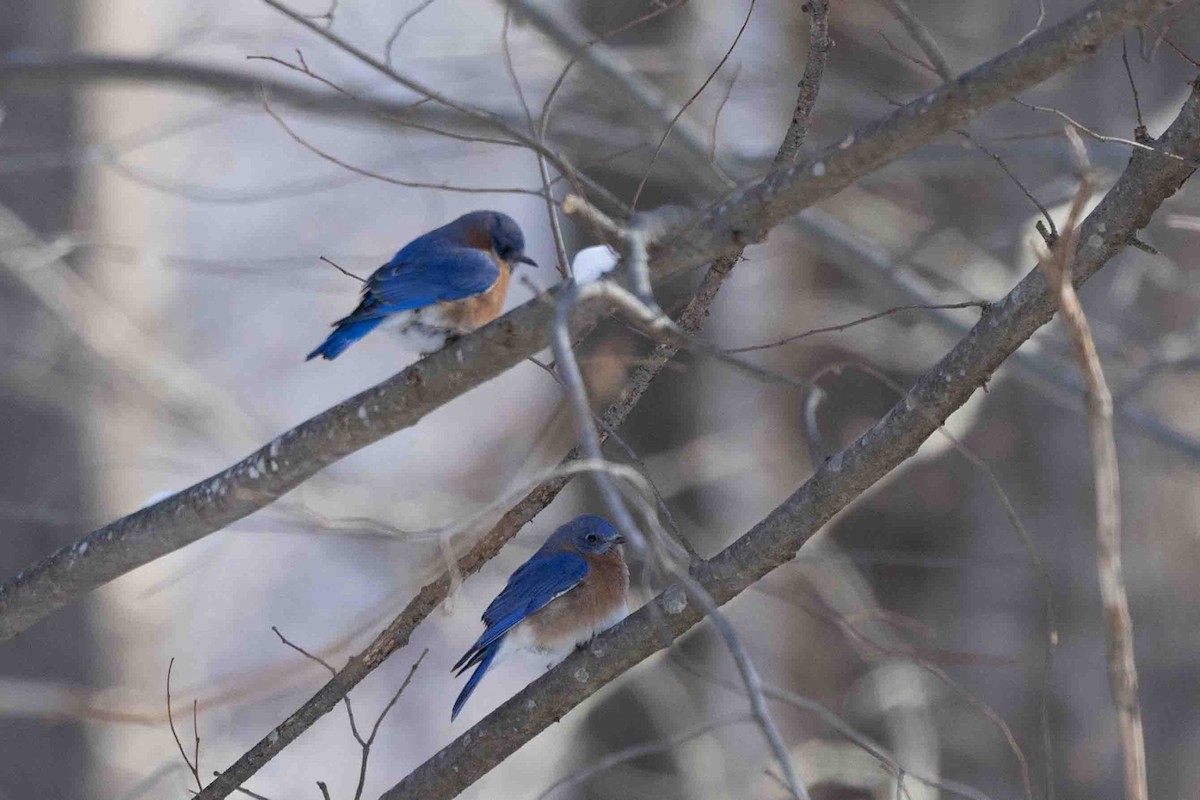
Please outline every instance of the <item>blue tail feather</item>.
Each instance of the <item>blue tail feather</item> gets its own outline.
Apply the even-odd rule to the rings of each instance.
[[[453,706],[451,719],[452,723],[475,689],[495,658],[503,641],[503,637],[481,651],[482,655],[478,660],[478,665],[457,698]]]
[[[360,339],[375,328],[384,320],[381,316],[363,319],[347,318],[335,324],[335,329],[322,344],[307,356],[305,360],[310,360],[315,357],[320,356],[328,360],[334,359],[352,344]]]

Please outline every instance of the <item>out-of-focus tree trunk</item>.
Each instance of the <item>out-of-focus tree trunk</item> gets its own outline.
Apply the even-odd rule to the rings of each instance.
[[[63,391],[63,374],[76,375],[88,368],[73,340],[23,287],[0,273],[0,335],[3,349],[19,354],[16,370],[0,377],[0,483],[7,488],[0,500],[4,509],[0,572],[12,574],[79,534],[91,492],[83,443],[81,394]],[[84,724],[70,720],[52,721],[0,716],[0,797],[84,798],[91,760]],[[87,684],[103,679],[94,668],[96,649],[86,606],[74,605],[53,625],[30,631],[0,651],[0,675],[60,683]],[[9,154],[69,147],[76,131],[74,102],[71,93],[23,93],[12,91],[0,96],[3,112],[0,145]],[[31,172],[0,173],[0,201],[35,230],[52,236],[70,227],[77,171],[68,166]],[[68,51],[77,35],[78,5],[74,0],[37,2],[0,1],[0,51]]]

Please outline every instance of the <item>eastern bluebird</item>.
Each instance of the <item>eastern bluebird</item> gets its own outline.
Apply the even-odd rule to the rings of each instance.
[[[453,705],[452,722],[494,661],[516,650],[529,650],[549,657],[552,664],[566,657],[572,650],[623,619],[628,612],[627,601],[629,574],[620,546],[625,541],[608,521],[594,515],[581,515],[557,529],[531,558],[514,572],[504,589],[482,614],[485,631],[453,668],[457,677],[471,667],[478,665]]]
[[[451,336],[474,330],[497,317],[503,305],[512,271],[518,263],[538,265],[524,254],[525,241],[522,231],[513,219],[497,211],[476,211],[467,214],[410,242],[364,283],[361,302],[351,314],[333,323],[335,330],[305,360],[320,356],[330,361],[383,322],[396,323],[405,337],[418,338],[429,351],[442,347]]]

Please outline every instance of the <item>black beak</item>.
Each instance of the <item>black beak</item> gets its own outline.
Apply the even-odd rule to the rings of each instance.
[[[534,260],[527,256],[523,255],[516,259],[516,262],[528,265],[538,269],[539,266]]]
[[[621,535],[617,535],[613,540],[614,544],[618,545],[622,545],[626,543],[626,539]]]

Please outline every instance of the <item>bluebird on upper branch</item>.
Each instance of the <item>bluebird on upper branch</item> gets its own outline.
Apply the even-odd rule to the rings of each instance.
[[[540,549],[513,573],[506,586],[482,614],[485,631],[453,668],[457,677],[474,665],[475,669],[453,705],[452,721],[460,711],[494,661],[516,650],[528,650],[547,656],[552,664],[569,655],[572,650],[623,619],[627,613],[628,569],[620,547],[625,541],[608,521],[594,515],[581,515],[556,530]]]
[[[512,271],[518,263],[538,265],[524,253],[525,242],[522,231],[513,219],[497,211],[476,211],[467,214],[410,242],[364,282],[361,302],[351,314],[333,323],[335,330],[305,360],[320,356],[330,361],[386,320],[396,325],[407,338],[417,340],[425,353],[442,347],[450,337],[473,330],[496,318],[502,309]]]

